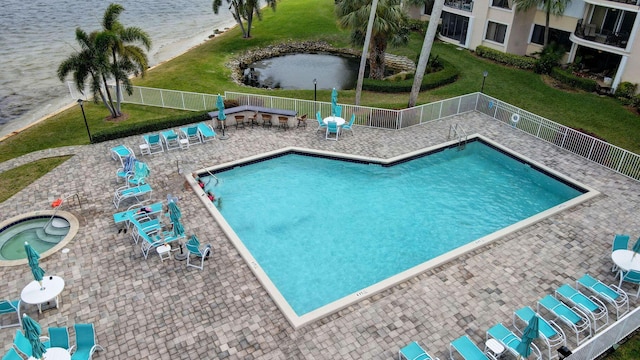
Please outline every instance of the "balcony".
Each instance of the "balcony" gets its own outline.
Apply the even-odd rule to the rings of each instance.
[[[587,24],[583,25],[582,22],[578,22],[574,35],[582,39],[616,47],[623,49],[627,47],[630,34],[625,32],[612,33],[609,31],[601,31],[596,24]]]
[[[447,7],[461,10],[469,12],[472,12],[473,6],[473,1],[469,0],[445,0],[444,5]]]

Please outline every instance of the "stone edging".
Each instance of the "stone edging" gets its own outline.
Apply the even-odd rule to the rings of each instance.
[[[288,42],[251,50],[247,51],[224,65],[232,70],[231,78],[237,85],[246,86],[242,83],[243,75],[243,70],[250,64],[260,60],[295,53],[323,53],[358,58],[361,56],[361,52],[350,48],[335,48],[323,41],[306,41],[302,42]],[[416,67],[415,63],[406,57],[385,53],[385,63],[387,67],[398,71],[411,73],[415,72]]]

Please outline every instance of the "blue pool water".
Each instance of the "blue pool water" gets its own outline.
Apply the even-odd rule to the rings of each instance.
[[[388,167],[294,154],[286,155],[216,173],[221,182],[213,190],[222,201],[221,213],[293,309],[299,316],[388,278],[401,272],[578,196],[584,192],[563,183],[477,140],[468,144],[465,150],[449,149]]]

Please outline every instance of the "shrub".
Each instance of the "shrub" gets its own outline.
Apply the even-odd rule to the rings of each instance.
[[[455,82],[459,75],[458,69],[452,64],[445,61],[439,58],[438,62],[444,67],[439,71],[425,74],[423,78],[420,90],[421,91],[432,89]],[[384,80],[364,79],[363,84],[363,89],[369,91],[391,93],[410,92],[413,85],[413,76],[407,76],[406,80],[390,81]]]
[[[631,99],[635,96],[637,88],[637,84],[635,84],[628,82],[621,82],[618,86],[615,91],[615,96],[619,98],[626,99]]]
[[[240,106],[240,104],[238,100],[234,99],[225,99],[224,101],[224,105],[225,109]]]
[[[410,31],[414,31],[419,32],[423,34],[427,32],[426,31],[428,26],[428,21],[424,21],[417,19],[409,19],[407,23],[407,26]]]
[[[552,69],[558,66],[563,56],[566,51],[563,47],[554,42],[552,42],[543,48],[541,52],[536,53],[540,57],[535,61],[534,72],[540,74],[547,74],[551,73]]]
[[[533,58],[506,53],[483,46],[478,46],[475,50],[476,54],[481,57],[485,58],[507,65],[522,69],[533,69],[537,60]]]
[[[564,70],[558,67],[556,67],[551,70],[550,75],[553,78],[571,87],[578,88],[584,90],[588,92],[593,92],[597,90],[597,82],[594,80],[577,76],[572,73],[572,72]]]

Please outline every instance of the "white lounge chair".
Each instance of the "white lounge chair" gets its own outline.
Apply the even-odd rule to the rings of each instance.
[[[177,149],[180,149],[180,145],[179,138],[178,134],[172,129],[170,130],[166,130],[161,133],[164,144],[168,152],[169,151]]]
[[[180,129],[183,135],[188,141],[188,145],[193,145],[202,143],[202,140],[199,134],[198,127],[197,125],[193,125],[185,128]]]
[[[534,311],[531,307],[527,306],[515,311],[513,315],[513,326],[521,335],[529,322],[529,321],[534,315],[538,315],[539,333],[539,338],[546,344],[548,351],[548,359],[552,359],[558,357],[557,348],[564,346],[566,346],[566,337],[563,331],[555,322],[545,319]],[[517,326],[522,323],[521,327]]]
[[[116,189],[113,199],[113,203],[116,208],[119,208],[121,202],[127,199],[134,198],[138,201],[142,201],[141,199],[145,197],[148,194],[149,199],[153,190],[149,184],[144,184],[138,186],[132,187],[126,186]]]
[[[161,139],[159,134],[150,134],[146,135],[143,135],[143,138],[148,148],[149,154],[164,152],[164,148],[162,144]]]

